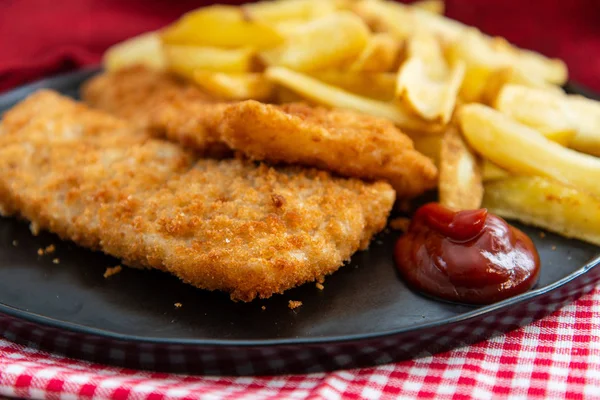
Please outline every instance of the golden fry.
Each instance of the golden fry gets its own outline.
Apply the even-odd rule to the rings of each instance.
[[[448,75],[441,78],[436,77],[431,74],[427,74],[426,64],[420,58],[413,58],[403,64],[398,74],[396,86],[396,95],[399,101],[424,119],[430,121],[440,122],[444,125],[450,121],[456,102],[457,97],[465,72],[465,64],[459,61],[448,71]]]
[[[368,43],[369,37],[369,30],[360,18],[348,12],[338,12],[306,23],[298,28],[290,35],[282,46],[262,53],[261,57],[267,65],[284,66],[299,71],[309,71],[324,70],[338,67],[359,55]]]
[[[265,74],[271,80],[300,94],[304,97],[317,103],[331,107],[338,107],[357,111],[379,117],[386,118],[397,124],[401,128],[418,131],[439,132],[442,128],[440,125],[427,123],[403,111],[399,108],[392,104],[367,98],[353,94],[336,87],[329,85],[307,75],[281,67],[269,67]]]
[[[205,47],[182,45],[165,45],[163,48],[170,70],[178,74],[188,78],[192,78],[196,70],[231,73],[238,73],[249,72],[252,67],[252,62],[254,54],[252,49],[248,48],[232,49],[225,49],[210,47]]]
[[[505,85],[513,84],[520,85],[532,88],[542,89],[555,94],[564,94],[563,90],[559,86],[546,82],[538,77],[533,75],[527,74],[520,70],[510,67],[505,67],[492,72],[485,83],[481,95],[481,100],[484,104],[492,106],[494,105],[499,94]]]
[[[565,185],[553,180],[540,177],[512,177],[486,183],[483,204],[491,212],[506,218],[516,219],[524,223],[540,227],[567,237],[580,239],[600,246],[600,199],[580,190]]]
[[[396,73],[381,73],[359,72],[329,71],[311,72],[311,76],[325,83],[355,94],[366,97],[387,102],[391,102],[394,98],[396,77]]]
[[[439,167],[440,163],[440,157],[443,135],[437,134],[429,134],[421,132],[414,132],[406,131],[405,133],[412,139],[415,149],[432,160],[435,165]]]
[[[441,143],[441,147],[439,173],[439,199],[440,203],[450,208],[458,210],[463,210],[476,209],[480,208],[483,196],[483,190],[481,166],[481,162],[477,155],[475,155],[465,142],[459,132],[455,127],[450,127],[445,133]]]
[[[166,68],[166,60],[161,45],[159,34],[156,32],[149,32],[126,40],[111,47],[105,53],[103,59],[103,64],[106,69],[111,71],[135,65],[143,65],[150,68],[157,69],[162,69]]]
[[[519,85],[505,85],[501,91],[495,103],[495,108],[504,114],[520,122],[537,130],[549,139],[567,147],[578,129],[574,113],[572,113],[564,95],[552,93],[542,89],[536,89]]]
[[[567,81],[567,72],[565,64],[561,60],[547,58],[537,53],[517,48],[498,38],[490,38],[474,28],[470,28],[463,31],[459,37],[449,45],[447,52],[448,58],[453,62],[461,60],[465,62],[467,66],[466,75],[461,90],[461,97],[468,102],[481,101],[487,82],[495,72],[507,68],[513,68],[525,75],[535,77],[531,79],[540,80],[553,84],[562,85]]]
[[[578,125],[577,133],[570,143],[571,147],[577,150],[593,155],[600,156],[600,102],[580,96],[568,96],[568,101],[571,112],[575,115],[575,119]]]
[[[244,14],[248,19],[259,21],[266,23],[279,23],[289,21],[306,21],[333,13],[338,9],[337,1],[329,0],[278,0],[274,1],[262,1],[255,3],[242,5],[241,8]]]
[[[217,5],[213,6],[200,8],[183,15],[180,19],[165,29],[162,33],[163,43],[177,45],[189,45],[230,48],[251,47],[260,50],[268,49],[283,43],[283,37],[273,28],[261,22],[248,20],[241,8],[230,6]]]
[[[471,146],[480,154],[491,161],[508,170],[517,174],[546,176],[600,197],[600,159],[564,147],[544,137],[540,132],[519,123],[491,108],[480,104],[469,104],[462,107],[459,113],[459,121],[463,134]]]
[[[466,27],[466,26],[458,22],[418,7],[413,7],[392,1],[383,1],[361,0],[352,6],[352,10],[364,19],[371,27],[377,31],[389,32],[395,36],[398,40],[403,40],[409,37],[415,32],[419,30],[425,30],[439,36],[445,40],[452,41],[458,37]]]
[[[397,65],[400,49],[400,45],[394,38],[387,34],[381,33],[372,36],[369,40],[366,46],[353,63],[350,65],[349,70],[355,72],[385,72],[390,71]]]
[[[445,4],[443,0],[421,0],[415,2],[411,4],[413,7],[417,7],[424,10],[434,14],[443,15],[445,11]]]
[[[501,179],[508,178],[512,176],[509,172],[488,160],[483,160],[482,167],[482,178],[484,182],[486,182]]]
[[[238,74],[217,72],[202,71],[196,70],[193,76],[194,82],[198,84],[205,92],[217,98],[224,100],[238,100],[253,99],[265,101],[271,99],[274,95],[274,86],[262,73],[242,73]]]

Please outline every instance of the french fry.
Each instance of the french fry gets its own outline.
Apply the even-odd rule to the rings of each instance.
[[[387,34],[380,33],[371,36],[366,46],[350,66],[349,70],[353,72],[385,72],[390,71],[398,64],[398,60],[400,49],[400,44],[394,38]]]
[[[577,133],[570,143],[571,147],[577,150],[593,155],[600,156],[600,102],[580,96],[573,96],[568,96],[569,107],[574,115],[578,125]]]
[[[420,58],[412,58],[403,64],[398,74],[396,85],[396,96],[399,102],[426,120],[445,124],[449,122],[455,106],[457,97],[465,72],[465,64],[459,61],[449,70],[448,75],[442,78],[437,78],[432,74],[427,74],[426,64]]]
[[[439,167],[440,163],[440,157],[442,142],[444,135],[436,134],[435,135],[419,132],[404,131],[412,140],[416,150],[428,157],[435,163],[436,167]]]
[[[455,126],[450,126],[444,134],[441,144],[439,171],[439,200],[441,204],[453,209],[460,210],[467,210],[480,208],[483,196],[483,190],[481,164],[481,160],[471,150],[465,142]]]
[[[254,99],[262,101],[269,101],[274,95],[274,85],[260,73],[228,73],[204,71],[196,70],[193,76],[194,82],[207,92],[216,97],[225,100],[235,100]]]
[[[400,109],[393,104],[375,100],[353,94],[336,87],[329,85],[307,75],[281,67],[271,67],[266,70],[265,74],[270,80],[295,91],[304,97],[317,103],[331,107],[336,107],[349,109],[379,117],[389,119],[401,128],[418,131],[439,132],[443,128],[439,125],[426,123]]]
[[[564,94],[563,90],[558,86],[544,81],[535,76],[527,74],[521,71],[511,67],[504,67],[491,73],[484,85],[480,100],[485,104],[492,106],[494,105],[499,94],[505,85],[514,84],[540,89],[557,94]]]
[[[188,45],[229,48],[249,47],[261,50],[272,48],[283,42],[283,37],[273,28],[261,22],[248,20],[241,8],[232,6],[214,5],[216,6],[205,7],[192,11],[184,15],[177,21],[162,32],[163,43],[175,45]]]
[[[505,85],[501,91],[495,103],[495,108],[504,114],[520,122],[537,130],[549,139],[567,147],[575,135],[578,128],[576,119],[567,102],[566,96],[560,94],[550,93],[542,89],[536,89],[519,85]]]
[[[299,27],[290,35],[282,46],[262,53],[261,57],[267,65],[284,66],[299,71],[311,71],[331,69],[338,67],[360,54],[368,43],[370,33],[367,27],[360,18],[349,12],[338,12],[306,23]]]
[[[344,90],[363,96],[388,102],[393,100],[395,89],[396,74],[392,73],[382,73],[356,72],[334,71],[319,71],[310,74],[315,78],[330,85],[336,86]]]
[[[166,45],[163,47],[168,66],[171,71],[175,72],[185,77],[192,78],[195,70],[231,73],[239,73],[248,72],[252,69],[253,50],[249,48],[231,49],[225,49],[210,47],[205,47],[182,45]]]
[[[480,101],[482,97],[487,82],[493,73],[499,70],[511,67],[526,75],[535,77],[540,80],[551,83],[561,85],[565,83],[567,78],[567,71],[564,62],[556,59],[550,59],[533,52],[519,49],[498,38],[491,38],[483,34],[476,29],[471,28],[463,31],[461,35],[449,45],[446,54],[451,62],[462,60],[466,63],[467,67],[466,75],[461,90],[461,97],[468,102]]]
[[[483,205],[491,212],[506,218],[519,220],[524,223],[540,227],[567,237],[579,239],[600,246],[600,199],[585,192],[565,185],[553,180],[535,176],[537,177],[513,177],[486,183]]]
[[[166,68],[166,63],[163,51],[162,52],[160,37],[158,32],[150,32],[128,39],[109,48],[104,55],[103,60],[104,67],[109,71],[113,71],[128,66],[139,64],[156,69],[162,69]]]
[[[496,101],[496,108],[517,120],[540,131],[551,140],[561,144],[589,154],[600,156],[600,102],[579,96],[569,95],[562,93],[550,93],[542,89],[537,89],[514,85],[507,85],[502,90]]]
[[[406,40],[406,55],[408,59],[418,58],[422,60],[426,67],[429,75],[430,74],[437,78],[447,76],[449,67],[444,55],[441,43],[435,35],[425,31],[416,31],[411,37]]]
[[[469,143],[479,154],[509,171],[519,175],[539,175],[555,179],[596,196],[600,196],[600,159],[564,147],[544,137],[540,132],[519,123],[507,116],[489,107],[479,104],[470,104],[460,107],[459,118],[460,126],[464,136]]]
[[[398,72],[396,86],[396,97],[398,102],[414,112],[425,120],[436,121],[446,124],[451,118],[456,102],[457,97],[465,72],[465,64],[461,61],[456,62],[453,66],[449,66],[444,58],[443,52],[439,41],[434,35],[422,31],[416,33],[407,40],[406,52],[408,59],[403,63]]]
[[[404,40],[409,37],[415,32],[419,30],[423,30],[439,36],[445,40],[452,41],[458,37],[466,27],[466,26],[458,22],[428,11],[422,8],[409,6],[397,3],[393,1],[369,0],[361,0],[352,6],[352,10],[358,15],[366,21],[366,23],[377,31],[388,32],[395,36],[398,40]]]
[[[509,172],[488,160],[483,160],[482,169],[482,178],[484,182],[486,182],[495,180],[508,178],[512,176]]]
[[[519,48],[510,44],[506,39],[499,37],[494,37],[488,42],[500,59],[504,57],[524,73],[542,79],[547,82],[558,85],[564,85],[568,78],[568,73],[566,65],[562,60],[547,57],[534,51]]]
[[[434,14],[443,15],[445,11],[445,4],[443,0],[421,0],[413,3],[412,2],[412,6],[419,8]]]
[[[290,21],[306,21],[333,13],[339,8],[337,1],[329,0],[278,0],[274,1],[263,1],[246,5],[242,5],[241,8],[245,16],[250,20],[254,20],[269,23],[278,23]]]

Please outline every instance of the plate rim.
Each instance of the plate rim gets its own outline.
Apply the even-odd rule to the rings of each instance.
[[[402,328],[391,329],[377,332],[327,336],[321,336],[312,338],[258,339],[212,339],[170,338],[147,336],[131,335],[69,322],[48,317],[35,313],[19,309],[7,304],[0,302],[0,313],[27,322],[74,333],[139,344],[148,344],[217,347],[240,347],[247,348],[310,345],[320,345],[345,344],[368,340],[377,339],[430,330],[442,326],[455,324],[478,318],[512,306],[531,301],[536,298],[546,295],[589,273],[595,268],[600,268],[600,247],[598,253],[578,269],[551,284],[492,304],[479,307],[460,315]],[[50,84],[54,86],[59,85],[61,81],[80,80],[85,77],[93,75],[102,71],[101,67],[96,65],[56,75],[46,77],[31,83],[20,86],[0,94],[0,107],[8,103],[22,100],[26,94],[33,90],[46,88]],[[569,81],[565,86],[567,92],[575,93],[594,99],[600,99],[600,94],[593,91],[573,81]]]

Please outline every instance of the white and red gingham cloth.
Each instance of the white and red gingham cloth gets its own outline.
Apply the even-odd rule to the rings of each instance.
[[[600,287],[544,319],[507,334],[470,346],[428,357],[378,367],[318,374],[265,377],[224,377],[176,375],[132,370],[95,364],[63,357],[28,348],[0,339],[0,394],[12,397],[62,399],[226,399],[335,399],[343,398],[370,399],[400,398],[471,399],[507,398],[512,399],[600,399]]]

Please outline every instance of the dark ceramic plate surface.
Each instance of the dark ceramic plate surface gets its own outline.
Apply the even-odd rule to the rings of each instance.
[[[165,371],[216,374],[253,374],[315,371],[377,364],[434,353],[480,340],[530,322],[555,310],[592,289],[600,277],[598,247],[548,233],[542,238],[538,229],[516,225],[529,234],[539,249],[543,266],[539,282],[532,291],[493,305],[477,307],[433,300],[411,291],[396,274],[391,252],[398,233],[382,233],[372,243],[369,250],[357,253],[348,264],[326,279],[324,291],[308,284],[267,300],[233,304],[225,294],[195,289],[162,272],[127,269],[107,280],[103,276],[106,267],[118,265],[119,260],[80,248],[46,232],[34,238],[23,221],[0,217],[0,333],[10,340],[93,361]],[[0,96],[0,113],[39,88],[51,88],[76,98],[80,84],[98,70],[87,70],[44,80]],[[37,250],[52,244],[56,246],[55,254],[38,256]],[[291,311],[288,307],[288,300],[302,300],[302,307]]]

